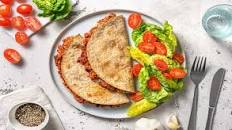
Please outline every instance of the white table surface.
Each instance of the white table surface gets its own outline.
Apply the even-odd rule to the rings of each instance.
[[[158,19],[166,19],[172,24],[181,44],[186,52],[188,64],[192,62],[195,56],[199,56],[200,55],[208,57],[208,72],[205,79],[200,86],[199,104],[198,113],[198,122],[197,130],[204,130],[207,117],[209,92],[213,75],[218,68],[222,67],[227,70],[225,80],[219,101],[216,115],[215,117],[214,130],[232,130],[232,74],[232,45],[228,43],[217,42],[208,36],[204,31],[201,25],[201,18],[206,9],[213,5],[220,3],[232,3],[232,0],[148,0],[80,0],[79,10],[80,9],[87,7],[85,12],[80,15],[83,15],[100,10],[116,8],[119,9],[128,9],[140,11],[148,14]],[[7,89],[14,90],[23,88],[29,85],[38,85],[44,88],[46,93],[50,98],[62,121],[66,130],[111,130],[127,128],[129,129],[133,129],[134,122],[138,119],[122,120],[112,120],[97,118],[86,114],[75,109],[64,100],[51,80],[48,65],[50,51],[55,38],[61,30],[68,22],[53,23],[47,27],[44,31],[32,37],[31,41],[31,45],[27,48],[22,47],[14,42],[14,39],[2,34],[0,36],[0,85],[1,89]],[[177,111],[182,124],[185,130],[186,129],[188,122],[191,107],[193,92],[189,95],[185,94],[190,91],[193,91],[194,85],[188,78],[185,91],[177,95],[179,104],[182,104]],[[16,48],[22,55],[24,59],[24,64],[20,66],[16,66],[12,65],[5,60],[2,54],[4,49],[9,47]],[[158,109],[149,114],[145,114],[144,117],[155,118],[155,113],[160,110]]]

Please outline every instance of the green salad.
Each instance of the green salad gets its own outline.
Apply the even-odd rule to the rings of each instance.
[[[184,61],[184,57],[181,53],[176,51],[177,45],[177,41],[176,37],[173,32],[173,28],[167,21],[161,26],[155,24],[143,22],[140,14],[136,13],[132,13],[129,17],[128,22],[129,26],[134,30],[131,35],[135,46],[128,47],[131,56],[137,63],[133,65],[132,73],[138,83],[137,92],[133,93],[130,97],[133,102],[128,111],[128,116],[132,117],[139,115],[152,109],[158,106],[172,97],[174,92],[182,90],[184,85],[183,80],[187,73],[186,69],[182,65]]]
[[[39,15],[39,16],[44,17],[50,17],[51,20],[60,20],[66,18],[70,13],[72,9],[72,4],[71,6],[70,0],[33,0],[33,1],[42,12]]]

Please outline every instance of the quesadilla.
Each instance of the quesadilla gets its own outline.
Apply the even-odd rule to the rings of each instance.
[[[126,95],[115,91],[111,91],[103,87],[96,82],[93,81],[90,77],[84,66],[78,62],[77,62],[80,58],[82,54],[82,44],[83,38],[79,35],[76,36],[65,38],[63,45],[59,46],[58,51],[57,49],[58,54],[55,57],[56,64],[58,68],[59,73],[66,87],[69,88],[72,93],[79,102],[85,102],[102,105],[118,105],[128,103],[129,101]]]
[[[134,92],[134,88],[133,77],[131,73],[131,60],[129,52],[127,48],[128,46],[128,37],[124,17],[120,15],[121,16],[116,16],[115,14],[111,14],[106,17],[98,22],[97,26],[93,28],[90,32],[86,34],[85,40],[86,44],[86,49],[88,61],[92,69],[100,79],[101,79],[106,83],[113,87],[122,91],[129,92]]]

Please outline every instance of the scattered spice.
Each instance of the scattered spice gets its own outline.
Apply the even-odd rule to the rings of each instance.
[[[43,108],[40,106],[36,104],[32,103],[29,103],[25,104],[19,107],[16,111],[15,116],[18,121],[22,124],[26,126],[32,127],[40,125],[45,119],[46,114]]]

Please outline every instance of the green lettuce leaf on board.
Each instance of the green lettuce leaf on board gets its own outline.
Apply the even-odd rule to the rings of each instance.
[[[60,20],[66,18],[70,13],[72,9],[72,4],[71,6],[70,0],[33,0],[33,1],[41,11],[38,15],[42,17],[50,17],[51,20]]]

